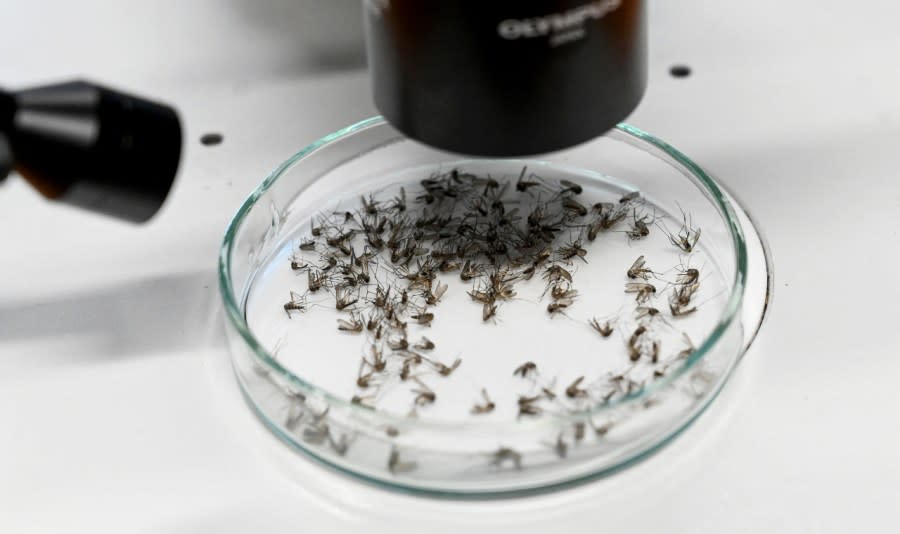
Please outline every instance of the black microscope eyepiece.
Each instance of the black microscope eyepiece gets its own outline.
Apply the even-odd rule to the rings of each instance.
[[[143,222],[157,212],[167,196],[175,177],[180,159],[182,140],[180,121],[175,110],[169,106],[129,95],[83,81],[74,81],[11,92],[0,91],[0,176],[4,176],[4,147],[6,152],[7,168],[11,167],[48,198],[135,222]]]

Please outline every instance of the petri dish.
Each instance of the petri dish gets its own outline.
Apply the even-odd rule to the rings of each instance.
[[[219,258],[220,284],[234,371],[249,406],[282,441],[308,457],[349,475],[384,487],[434,496],[476,498],[519,495],[564,487],[615,472],[659,448],[688,426],[712,401],[758,332],[771,299],[772,267],[766,244],[748,212],[696,164],[665,142],[623,123],[602,137],[564,151],[531,158],[495,160],[464,157],[415,143],[377,116],[328,135],[294,155],[270,174],[242,205],[228,227]]]

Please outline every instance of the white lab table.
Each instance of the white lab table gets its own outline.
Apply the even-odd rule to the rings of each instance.
[[[900,178],[900,4],[884,1],[653,2],[651,9],[650,88],[631,122],[673,143],[732,187],[762,223],[774,252],[777,287],[770,319],[723,394],[689,430],[658,454],[619,474],[570,490],[519,500],[447,502],[384,492],[307,462],[276,441],[247,411],[228,368],[215,270],[217,252],[226,223],[247,194],[278,162],[319,136],[372,114],[365,72],[352,51],[359,21],[337,15],[326,1],[6,1],[0,4],[0,83],[12,87],[79,75],[173,102],[181,111],[188,135],[179,181],[163,211],[148,226],[131,226],[46,202],[14,176],[0,191],[0,532],[171,533],[290,532],[515,532],[616,532],[679,533],[896,531],[900,526],[900,334],[893,305],[900,296]],[[221,146],[201,147],[199,135],[212,131],[225,135]],[[668,75],[674,63],[689,64],[694,74],[681,80]],[[322,43],[333,34],[338,55],[321,60]]]

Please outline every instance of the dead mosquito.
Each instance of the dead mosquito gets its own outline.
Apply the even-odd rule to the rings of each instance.
[[[683,220],[682,225],[677,234],[672,234],[664,229],[670,242],[685,253],[692,253],[701,235],[701,229],[693,227],[690,217],[682,211],[682,216]]]
[[[686,268],[679,273],[676,277],[676,284],[683,285],[690,285],[698,282],[699,278],[699,270],[695,268]]]
[[[685,343],[686,347],[676,354],[677,359],[687,359],[695,350],[694,344],[690,338],[686,333],[682,333],[682,337]]]
[[[642,351],[641,342],[644,335],[647,333],[647,327],[642,325],[637,327],[630,337],[628,343],[630,361],[638,361],[642,355]]]
[[[363,207],[364,212],[369,215],[376,215],[379,211],[378,206],[379,202],[375,201],[373,195],[370,194],[368,200],[363,196],[360,197],[361,203]]]
[[[562,202],[563,208],[575,215],[582,217],[586,216],[589,210],[582,204],[570,197],[566,197]]]
[[[364,326],[363,322],[357,314],[353,314],[349,320],[338,318],[337,320],[338,326],[338,330],[355,333],[359,333],[362,332]]]
[[[555,285],[551,290],[551,295],[552,299],[557,300],[574,300],[578,295],[578,291],[561,285]]]
[[[306,295],[301,295],[290,290],[290,300],[283,305],[285,311],[289,318],[291,318],[291,312],[295,311],[303,313],[308,310],[308,305]]]
[[[644,255],[638,257],[627,271],[626,274],[629,279],[639,279],[648,280],[653,273],[651,269],[645,267],[646,263]]]
[[[576,398],[584,398],[588,397],[588,393],[586,389],[579,387],[583,381],[585,377],[581,376],[576,379],[566,388],[565,392],[567,397],[575,399]]]
[[[304,241],[301,241],[299,245],[299,249],[305,251],[311,251],[315,249],[315,244],[316,244],[314,240],[308,240]]]
[[[436,395],[433,390],[427,389],[415,389],[411,391],[416,394],[414,401],[415,406],[425,406],[434,403],[436,399]]]
[[[560,184],[563,188],[559,193],[565,193],[570,192],[576,195],[580,195],[583,191],[582,186],[565,179],[561,179]]]
[[[647,318],[651,319],[660,315],[660,310],[656,308],[647,306],[638,306],[635,311],[635,316],[638,320]]]
[[[608,337],[614,332],[614,328],[609,321],[605,321],[602,323],[596,318],[592,318],[589,322],[590,326],[600,334],[604,338]]]
[[[614,423],[608,422],[602,425],[596,425],[590,420],[590,424],[594,431],[597,436],[600,437],[606,436],[612,427]]]
[[[551,283],[557,283],[563,281],[571,283],[573,279],[571,273],[560,265],[552,265],[545,270],[544,277],[546,279]]]
[[[387,340],[387,344],[389,348],[395,351],[405,350],[409,348],[409,344],[405,333],[403,333],[402,337],[392,337]]]
[[[472,279],[478,277],[481,270],[477,265],[468,260],[463,264],[462,270],[459,271],[459,279],[463,281],[463,282],[467,282]]]
[[[518,416],[536,416],[542,414],[542,409],[535,404],[541,400],[540,394],[535,396],[520,396],[518,399]]]
[[[626,233],[630,240],[638,240],[648,236],[650,233],[649,224],[648,226],[647,216],[637,217],[637,213],[636,209],[633,213],[633,219],[632,226]]]
[[[310,269],[306,272],[308,272],[308,288],[310,292],[315,292],[325,286],[326,280],[324,273]]]
[[[359,396],[361,395],[353,395],[351,398],[351,404],[361,406],[367,408],[372,409],[375,407],[371,404],[368,404],[368,402],[374,399],[376,395]]]
[[[357,303],[359,299],[350,294],[346,294],[338,288],[336,288],[335,293],[335,307],[338,311],[342,311],[353,305]]]
[[[482,388],[481,393],[484,402],[480,404],[476,404],[472,407],[471,412],[473,414],[484,414],[492,412],[495,408],[495,404],[489,397],[486,389]]]
[[[696,306],[692,307],[688,307],[693,296],[699,288],[699,282],[695,282],[688,284],[675,286],[669,299],[670,309],[673,316],[678,317],[688,315],[696,311]]]
[[[431,306],[438,304],[445,293],[446,293],[448,286],[447,284],[443,284],[439,281],[436,281],[431,289],[425,291],[425,303]]]
[[[328,439],[330,435],[330,431],[327,424],[320,424],[306,427],[303,432],[303,440],[316,445],[324,443],[326,439]]]
[[[408,380],[412,377],[412,369],[413,365],[417,365],[419,363],[416,359],[412,358],[408,358],[403,362],[399,376],[402,382]]]
[[[371,384],[373,377],[374,379],[375,371],[370,371],[366,373],[359,375],[356,381],[356,384],[359,388],[364,389],[368,388]]]
[[[417,463],[413,461],[401,461],[399,450],[395,447],[392,447],[388,460],[388,469],[390,473],[394,474],[411,472],[417,468]]]
[[[439,362],[431,362],[435,369],[438,373],[443,376],[448,376],[459,367],[462,359],[458,358],[449,366]]]
[[[534,376],[537,372],[537,365],[533,362],[529,361],[516,368],[512,375],[519,376],[523,378],[527,378],[529,376]]]
[[[625,284],[625,293],[635,294],[635,299],[637,303],[642,304],[648,301],[650,297],[656,293],[656,289],[654,285],[642,282],[630,282]]]
[[[522,170],[516,183],[516,190],[520,192],[526,192],[528,188],[533,187],[540,185],[539,182],[527,180],[524,180],[525,174],[528,166],[523,166]]]
[[[406,195],[405,188],[401,187],[399,193],[393,200],[389,208],[397,212],[402,212],[406,211]]]
[[[372,354],[372,362],[367,361],[369,360],[364,360],[374,371],[379,373],[384,371],[386,367],[386,361],[383,356],[382,352],[374,345],[370,345],[370,350]]]
[[[434,319],[434,313],[419,313],[417,314],[410,315],[411,318],[415,320],[417,324],[425,326],[431,326],[431,324]]]
[[[565,299],[560,299],[548,304],[547,309],[548,313],[552,316],[559,314],[564,314],[565,310],[574,303],[574,300],[570,298],[563,298]]]
[[[423,350],[427,351],[435,348],[435,343],[426,337],[423,336],[420,341],[416,343],[413,347],[418,350]]]
[[[557,252],[560,259],[566,261],[576,257],[586,262],[585,257],[588,251],[582,247],[581,239],[578,239],[560,247]]]
[[[582,420],[573,424],[573,438],[575,442],[579,442],[584,439],[585,435],[586,424]]]
[[[497,310],[497,305],[490,303],[484,303],[483,306],[482,316],[482,320],[485,322],[496,316]]]
[[[563,438],[562,431],[558,436],[553,448],[559,458],[562,459],[566,458],[568,450],[568,445]]]
[[[513,449],[508,447],[500,447],[497,451],[492,454],[490,465],[500,467],[507,462],[511,463],[517,469],[521,469],[522,465],[522,455]]]
[[[670,312],[673,317],[681,317],[689,315],[697,311],[697,307],[692,307],[688,308],[672,302],[670,302]]]

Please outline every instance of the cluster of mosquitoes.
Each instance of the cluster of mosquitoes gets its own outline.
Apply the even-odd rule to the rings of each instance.
[[[623,268],[623,294],[635,302],[632,321],[620,321],[618,317],[588,318],[583,322],[601,338],[608,338],[627,322],[629,330],[619,333],[631,363],[653,363],[653,379],[663,377],[672,366],[688,358],[695,349],[689,337],[682,332],[683,348],[665,356],[655,329],[696,312],[701,275],[685,261],[698,245],[702,233],[683,212],[680,229],[670,230],[646,205],[638,191],[627,193],[614,202],[583,203],[581,186],[568,180],[547,180],[523,167],[517,179],[498,179],[457,169],[429,175],[411,195],[404,188],[378,198],[373,194],[361,197],[356,208],[314,216],[307,235],[295,244],[289,268],[305,281],[305,291],[291,291],[282,309],[292,320],[329,301],[339,313],[335,328],[343,334],[365,336],[365,349],[359,363],[352,403],[375,410],[379,396],[389,385],[408,384],[410,417],[440,400],[435,383],[453,375],[464,359],[443,360],[433,355],[438,344],[427,337],[410,335],[409,324],[427,327],[438,320],[440,305],[448,289],[447,277],[457,277],[467,286],[473,312],[485,323],[495,322],[517,295],[517,285],[529,283],[543,284],[541,312],[553,317],[565,315],[580,296],[576,284],[577,263],[588,261],[588,249],[601,234],[615,232],[637,242],[658,228],[682,256],[679,266],[663,272],[653,270],[642,255]],[[535,363],[527,360],[510,372],[528,384],[530,393],[517,398],[517,418],[535,418],[547,413],[570,413],[638,393],[648,381],[631,378],[628,370],[590,382],[583,375],[561,388],[543,376]],[[303,425],[302,439],[315,444],[325,444],[343,456],[352,441],[345,435],[335,436],[328,424],[327,409],[317,413],[297,408],[289,413],[284,425],[292,431]],[[570,444],[583,440],[589,427],[599,437],[609,432],[611,423],[601,425],[580,421],[550,444],[561,459],[567,455]],[[490,466],[522,468],[522,453],[502,446],[489,456]],[[395,474],[416,470],[416,462],[404,458],[397,447],[391,448],[386,469]],[[468,409],[473,416],[491,413],[498,406],[484,387]],[[394,426],[383,429],[391,439],[400,433]],[[306,397],[294,392],[293,398],[301,407]],[[653,304],[664,294],[666,303],[661,309]]]

